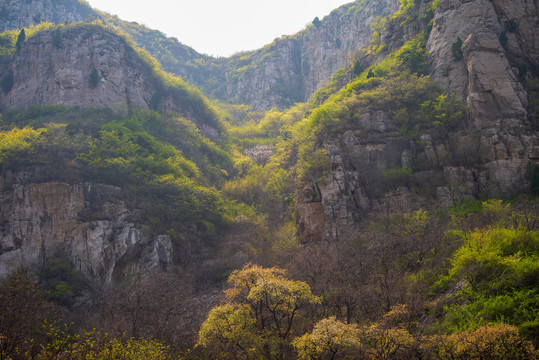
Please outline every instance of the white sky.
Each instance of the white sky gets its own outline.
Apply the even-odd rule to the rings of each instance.
[[[317,16],[321,19],[334,9],[353,0],[175,0],[87,0],[92,7],[118,16],[123,20],[134,21],[160,31],[171,37],[175,37],[182,43],[190,46],[199,52],[216,56],[229,56],[240,51],[257,49],[271,42],[277,37],[294,34],[303,29]]]

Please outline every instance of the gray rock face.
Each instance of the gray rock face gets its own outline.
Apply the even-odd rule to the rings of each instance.
[[[78,1],[38,0],[2,0],[0,7],[0,32],[14,29],[18,29],[43,22],[49,22],[57,24],[66,22],[69,23],[85,21],[92,15],[93,11],[89,6]]]
[[[350,55],[369,44],[372,34],[371,23],[378,16],[383,17],[397,10],[399,2],[395,0],[369,1],[359,0],[354,3],[340,7],[322,20],[319,26],[310,25],[307,29],[293,36],[286,36],[259,50],[227,58],[212,58],[200,54],[173,39],[165,39],[163,34],[157,35],[153,32],[141,33],[120,20],[120,26],[162,63],[165,70],[182,77],[217,98],[251,105],[257,110],[268,110],[274,107],[283,109],[295,103],[308,100],[313,93],[330,80],[333,74],[349,62]],[[0,9],[0,29],[15,29],[37,24],[42,21],[57,23],[69,23],[91,19],[100,19],[106,24],[110,23],[114,26],[118,26],[118,21],[105,14],[97,12],[76,0],[55,1],[51,0],[8,0]],[[161,43],[160,47],[155,47],[156,42]]]
[[[66,28],[61,31],[61,44],[53,43],[53,32],[42,32],[24,42],[21,49],[3,73],[13,73],[14,85],[10,92],[0,94],[0,105],[2,109],[23,109],[29,105],[58,104],[69,106],[76,106],[102,108],[109,107],[121,112],[127,112],[128,107],[147,108],[155,91],[148,70],[132,48],[120,37],[96,26],[86,26],[73,29]],[[96,75],[94,84],[91,80],[92,72]]]
[[[28,183],[30,174],[6,172],[0,179],[0,277],[4,277],[11,272],[23,266],[37,271],[47,260],[60,257],[70,261],[74,267],[93,280],[108,283],[115,279],[123,279],[126,275],[144,273],[156,267],[164,267],[172,262],[172,245],[169,235],[151,236],[145,235],[142,228],[136,224],[142,210],[120,196],[121,189],[107,185],[84,183],[71,184],[54,182],[40,183]]]
[[[421,135],[422,149],[418,150],[400,135],[387,112],[365,113],[360,116],[354,129],[346,131],[340,139],[323,145],[329,155],[330,173],[323,183],[311,185],[319,190],[324,224],[315,224],[321,231],[321,238],[336,239],[358,231],[358,223],[371,211],[404,211],[427,204],[434,197],[447,207],[466,196],[483,197],[515,196],[527,190],[529,166],[538,162],[539,135],[528,121],[527,90],[517,78],[519,65],[535,70],[539,62],[537,32],[539,17],[537,5],[532,1],[442,0],[435,14],[434,25],[427,45],[430,53],[432,77],[446,92],[453,92],[468,105],[469,113],[469,127],[441,137],[425,133]],[[462,59],[454,59],[451,49],[458,36],[463,40]],[[316,240],[310,233],[313,229],[298,224],[298,232],[303,241]],[[300,192],[296,219],[303,219],[309,211],[301,206],[307,202]],[[511,19],[519,26],[512,32],[507,32],[506,23]],[[505,31],[509,41],[503,47],[499,39],[501,32]],[[405,172],[414,162],[416,167],[413,174]],[[413,188],[422,190],[424,195],[410,192]]]
[[[302,32],[292,37],[284,37],[258,51],[240,55],[250,57],[250,61],[238,69],[237,62],[239,56],[230,60],[226,69],[226,96],[238,102],[249,104],[259,110],[268,110],[273,107],[286,108],[295,103],[308,100],[313,93],[328,81],[337,70],[347,65],[351,54],[369,44],[372,35],[371,24],[377,16],[385,17],[398,9],[398,1],[391,0],[381,1],[360,1],[356,2],[360,8],[355,8],[352,4],[344,6],[334,11],[324,19],[319,26],[312,25]]]

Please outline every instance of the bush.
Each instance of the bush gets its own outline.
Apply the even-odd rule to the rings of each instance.
[[[504,25],[504,27],[506,31],[511,33],[515,32],[518,28],[518,23],[514,20],[516,19],[511,19],[507,21],[506,21]]]
[[[0,78],[0,86],[4,92],[4,93],[8,93],[12,90],[14,83],[14,77],[12,72],[9,73],[5,75]]]
[[[531,194],[535,196],[539,195],[539,166],[538,164],[534,164],[531,171],[530,178],[530,190]]]
[[[462,40],[459,36],[456,41],[452,44],[451,51],[452,55],[454,60],[457,61],[461,60],[463,58],[462,45]]]
[[[506,48],[508,42],[508,38],[506,32],[504,31],[502,31],[499,36],[499,41],[503,48]]]
[[[531,343],[522,339],[516,327],[503,324],[492,326],[486,326],[470,331],[444,336],[438,337],[434,348],[434,352],[438,358],[443,360],[456,359],[470,360],[475,359],[493,360],[498,359],[534,359],[538,354]]]
[[[89,86],[92,88],[96,88],[99,82],[99,77],[98,72],[96,68],[93,68],[90,73],[89,80]]]

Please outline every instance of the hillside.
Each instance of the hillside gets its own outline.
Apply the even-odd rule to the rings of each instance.
[[[408,0],[383,2],[360,0],[338,9],[298,34],[278,39],[260,50],[220,60],[204,57],[155,31],[91,10],[102,21],[29,27],[0,33],[0,277],[0,358],[161,358],[216,359],[534,359],[538,356],[539,173],[538,98],[539,94],[538,7],[532,0]],[[69,23],[89,8],[82,2],[64,1],[49,4],[62,8]],[[186,81],[164,72],[148,51],[170,67],[179,66]],[[8,21],[15,26],[29,19],[27,7],[21,6],[21,21],[12,5]],[[210,95],[227,101],[211,103],[204,93],[211,87]],[[120,28],[132,36],[116,34]]]
[[[11,0],[3,6],[5,16],[0,18],[0,29],[9,30],[38,24],[43,21],[58,24],[68,22],[101,20],[104,24],[113,29],[128,34],[138,45],[146,50],[162,64],[164,70],[177,75],[203,90],[207,95],[224,101],[250,105],[257,110],[268,110],[274,107],[284,109],[296,103],[305,101],[320,87],[330,80],[333,73],[349,63],[349,55],[369,43],[371,35],[371,23],[378,16],[384,17],[397,9],[398,0],[391,0],[375,3],[363,0],[343,6],[321,20],[320,24],[310,26],[298,34],[277,39],[262,49],[250,52],[238,54],[229,58],[214,58],[200,54],[172,38],[166,38],[161,32],[149,29],[136,23],[129,23],[108,14],[90,8],[84,1],[68,0],[61,2],[44,3],[40,0]],[[42,7],[55,10],[41,11]]]

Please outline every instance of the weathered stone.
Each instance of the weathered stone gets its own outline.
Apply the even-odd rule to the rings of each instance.
[[[48,260],[59,257],[70,261],[75,268],[95,281],[107,282],[124,277],[129,274],[144,273],[156,267],[165,267],[172,262],[172,244],[169,235],[148,236],[142,234],[142,227],[133,221],[140,217],[140,210],[132,207],[127,201],[118,199],[121,189],[108,185],[84,183],[73,184],[54,182],[24,184],[19,182],[7,185],[9,178],[13,176],[5,173],[0,179],[0,224],[0,277],[4,277],[11,272],[23,266],[35,270],[40,269]]]

